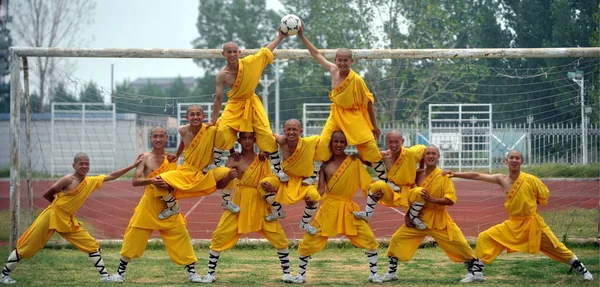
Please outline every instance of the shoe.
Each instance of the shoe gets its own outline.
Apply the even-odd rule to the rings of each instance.
[[[306,281],[305,276],[303,275],[298,274],[298,275],[293,278],[292,283],[301,284],[305,283]]]
[[[289,180],[289,176],[282,171],[281,171],[277,173],[277,175],[279,179],[280,182],[288,182]]]
[[[167,208],[161,212],[158,216],[159,219],[162,220],[168,219],[171,216],[180,213],[180,209],[178,207],[177,210],[172,210],[171,208]]]
[[[210,164],[204,167],[202,171],[204,172],[202,173],[207,173],[211,170],[215,168],[218,168],[216,167],[218,166],[213,163]]]
[[[99,282],[111,282],[113,281],[110,275],[108,274],[102,274],[104,275],[100,275]]]
[[[459,282],[462,283],[483,282],[485,281],[485,277],[484,277],[483,273],[479,272],[474,272],[476,273],[469,273]]]
[[[316,181],[316,179],[311,177],[309,177],[305,178],[302,182],[302,185],[313,185]]]
[[[354,211],[353,214],[357,219],[361,219],[367,221],[365,222],[369,222],[370,221],[370,217],[371,216],[367,215],[366,211]]]
[[[396,273],[386,273],[383,277],[382,281],[385,282],[394,281],[398,280],[398,277]]]
[[[369,282],[376,283],[382,283],[383,281],[380,275],[376,273],[375,274],[371,274],[369,277]]]
[[[232,202],[230,201],[223,201],[221,205],[226,210],[228,210],[235,214],[239,213],[240,211],[240,207]]]
[[[414,218],[413,220],[412,218],[412,222],[416,225],[414,226],[419,230],[425,230],[427,228],[425,224],[418,218]]]
[[[313,226],[309,224],[306,224],[302,222],[301,221],[299,225],[300,227],[300,228],[311,235],[315,235],[317,233],[317,229]]]
[[[592,281],[593,279],[593,275],[588,271],[583,274],[584,280],[588,281]]]
[[[386,182],[388,183],[387,184],[391,187],[394,192],[398,192],[402,189],[395,184],[395,183],[390,180]]]
[[[282,277],[282,281],[285,283],[293,283],[294,278],[288,273],[289,274],[283,274]]]
[[[198,283],[202,283],[204,282],[202,277],[196,273],[192,273],[191,275],[190,273],[188,280],[190,281],[188,282]]]
[[[125,274],[122,275],[118,273],[116,273],[110,276],[112,282],[125,282],[126,280]]]
[[[18,282],[15,280],[14,280],[8,276],[4,275],[3,274],[0,278],[0,284],[14,284]]]
[[[202,279],[202,281],[200,282],[205,283],[211,283],[215,281],[216,281],[216,277],[214,275],[208,274]]]
[[[282,207],[279,212],[274,212],[266,216],[265,219],[267,222],[271,222],[276,220],[285,218],[286,214],[285,215],[285,211]]]

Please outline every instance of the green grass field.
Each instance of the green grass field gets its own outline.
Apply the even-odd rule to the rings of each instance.
[[[542,255],[530,255],[518,253],[503,254],[485,269],[487,280],[486,285],[503,286],[515,286],[549,285],[562,286],[572,285],[587,286],[597,286],[600,267],[599,247],[589,246],[572,248],[595,276],[595,280],[591,282],[584,281],[579,273],[567,274],[568,266],[550,259]],[[47,248],[42,250],[31,259],[21,261],[11,276],[22,286],[83,286],[116,285],[121,283],[99,283],[97,273],[84,253],[70,248],[65,249]],[[276,252],[273,248],[263,245],[254,247],[239,247],[222,253],[217,270],[217,280],[213,286],[277,286],[288,285],[280,282],[281,272]],[[323,251],[314,255],[308,266],[307,286],[363,286],[368,284],[368,263],[362,250],[343,244],[329,246]],[[398,264],[399,281],[382,284],[387,286],[396,285],[456,285],[466,272],[462,264],[450,262],[440,248],[434,247],[419,249],[412,261]],[[187,282],[187,274],[183,267],[171,262],[165,250],[159,245],[152,245],[141,258],[135,259],[128,265],[126,286],[171,286],[192,284]],[[103,252],[104,259],[110,274],[114,273],[118,264],[119,254],[119,247],[104,247]],[[197,272],[202,275],[206,274],[208,248],[198,246],[195,250],[198,257]],[[386,249],[382,246],[379,250],[379,274],[387,271]],[[297,253],[295,248],[291,248],[291,266],[292,275],[297,274]],[[8,247],[1,247],[0,252],[5,257],[8,253]]]

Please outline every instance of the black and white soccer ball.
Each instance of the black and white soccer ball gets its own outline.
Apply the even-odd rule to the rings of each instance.
[[[282,17],[279,27],[283,34],[290,36],[296,35],[301,27],[302,23],[301,19],[297,16],[293,14],[289,14]]]

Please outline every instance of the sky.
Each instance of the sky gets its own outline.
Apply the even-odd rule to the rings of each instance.
[[[96,10],[94,23],[89,26],[82,32],[86,40],[80,47],[93,48],[178,48],[183,49],[192,48],[192,40],[199,36],[196,27],[198,12],[198,0],[181,0],[177,1],[157,0],[101,0],[96,2]],[[74,64],[74,71],[71,76],[78,79],[83,83],[93,80],[106,91],[110,91],[111,81],[111,65],[114,64],[114,84],[120,83],[125,79],[132,81],[141,77],[175,77],[179,75],[183,77],[199,77],[202,73],[201,69],[190,59],[127,59],[105,58],[74,58],[69,62]],[[267,0],[267,7],[279,11],[284,9],[279,0]]]

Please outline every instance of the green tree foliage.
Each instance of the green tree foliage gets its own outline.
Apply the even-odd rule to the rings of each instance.
[[[80,102],[87,103],[104,103],[102,92],[98,89],[97,84],[92,81],[91,81],[86,84],[84,89],[80,92],[79,98]]]
[[[51,94],[51,98],[53,102],[67,102],[65,103],[74,102],[78,102],[77,98],[69,91],[65,87],[64,83],[60,82],[52,89]]]
[[[5,21],[5,23],[0,23],[0,112],[5,113],[10,112],[10,80],[5,79],[10,73],[10,57],[8,49],[12,44],[12,40],[10,31],[7,26]]]

